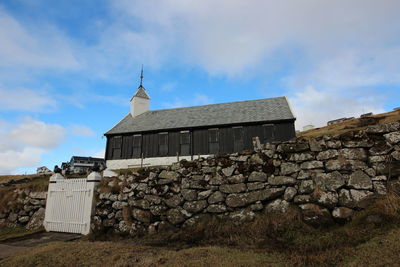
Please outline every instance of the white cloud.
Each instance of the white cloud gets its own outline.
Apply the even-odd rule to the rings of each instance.
[[[0,67],[8,68],[16,68],[20,71],[23,68],[32,68],[36,70],[40,68],[46,69],[51,68],[52,70],[59,69],[78,69],[80,65],[74,54],[70,40],[66,37],[56,28],[48,24],[39,23],[23,24],[3,10],[0,5],[0,38]]]
[[[12,141],[19,143],[23,145],[44,149],[48,149],[55,148],[65,137],[65,129],[61,126],[57,124],[50,124],[35,120],[31,118],[25,118],[22,122],[11,129],[9,136]]]
[[[303,126],[311,124],[317,127],[325,126],[327,121],[344,117],[357,117],[364,113],[370,112],[377,113],[385,112],[382,106],[383,101],[382,97],[376,97],[368,96],[362,89],[351,93],[343,91],[331,90],[333,91],[320,91],[310,86],[301,91],[299,91],[289,99],[296,117],[296,129],[301,130]]]
[[[71,128],[71,132],[73,135],[82,136],[90,137],[95,135],[95,132],[90,128],[84,125],[72,125]]]
[[[167,49],[172,47],[184,55],[184,60],[203,67],[211,73],[234,75],[241,74],[245,69],[252,68],[256,65],[264,65],[264,61],[284,46],[296,45],[302,47],[314,57],[321,57],[329,53],[354,47],[361,50],[390,45],[387,41],[393,40],[399,32],[398,17],[397,11],[400,7],[400,2],[396,0],[384,0],[378,2],[374,0],[354,0],[350,2],[345,0],[332,1],[308,0],[301,1],[285,0],[280,1],[234,0],[221,0],[217,2],[210,0],[199,1],[191,0],[153,0],[145,1],[125,0],[123,1],[114,1],[114,9],[118,11],[118,16],[128,24],[139,18],[144,28],[145,33],[158,37],[157,41],[162,43]]]
[[[56,100],[43,91],[38,90],[26,89],[25,88],[8,90],[0,88],[0,110],[25,111],[31,112],[40,111],[50,111],[55,109],[57,105]]]
[[[55,124],[51,124],[29,118],[26,118],[16,124],[2,122],[0,125],[0,173],[4,174],[13,172],[16,169],[20,168],[37,167],[40,162],[42,155],[50,149],[56,148],[64,139],[65,135],[65,131],[62,126]]]

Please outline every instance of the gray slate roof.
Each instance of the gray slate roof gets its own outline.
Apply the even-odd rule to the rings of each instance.
[[[146,112],[133,118],[130,113],[126,116],[121,121],[105,134],[108,135],[115,134],[164,130],[180,128],[204,127],[221,125],[246,123],[263,121],[294,120],[295,118],[291,110],[286,97],[278,97],[265,99],[215,104],[182,108],[155,110]]]
[[[150,98],[146,92],[144,88],[145,87],[139,86],[138,89],[132,98],[135,97],[139,97],[147,99],[151,99]]]

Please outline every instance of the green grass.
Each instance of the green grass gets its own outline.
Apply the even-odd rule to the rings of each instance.
[[[8,239],[18,238],[21,237],[35,233],[41,232],[43,231],[42,227],[41,229],[29,229],[29,230],[23,227],[12,227],[14,228],[6,227],[0,227],[0,241],[4,241]]]

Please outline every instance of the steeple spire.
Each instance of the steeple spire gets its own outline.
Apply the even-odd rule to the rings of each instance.
[[[144,76],[143,75],[143,63],[142,66],[140,80],[140,87],[142,87],[142,81]]]

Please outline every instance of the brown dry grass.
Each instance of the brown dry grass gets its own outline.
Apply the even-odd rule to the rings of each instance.
[[[37,180],[37,179],[41,179],[45,177],[48,179],[50,176],[51,175],[39,174],[33,174],[29,175],[0,175],[0,184],[4,184],[12,182],[16,184],[19,183],[24,183]]]
[[[313,138],[324,135],[332,135],[343,134],[347,132],[353,131],[362,130],[372,125],[377,124],[384,124],[393,122],[400,121],[400,111],[391,111],[393,112],[384,113],[365,118],[357,118],[346,121],[328,126],[323,127],[301,132],[297,134],[298,137]]]
[[[145,246],[140,246],[119,242],[95,242],[82,241],[70,243],[58,242],[49,243],[32,249],[28,249],[21,252],[0,262],[0,266],[157,266],[161,265],[174,267],[187,266],[286,266],[284,259],[276,255],[247,251],[243,251],[238,249],[215,247],[201,247],[185,249],[177,251],[166,248],[157,248]]]

